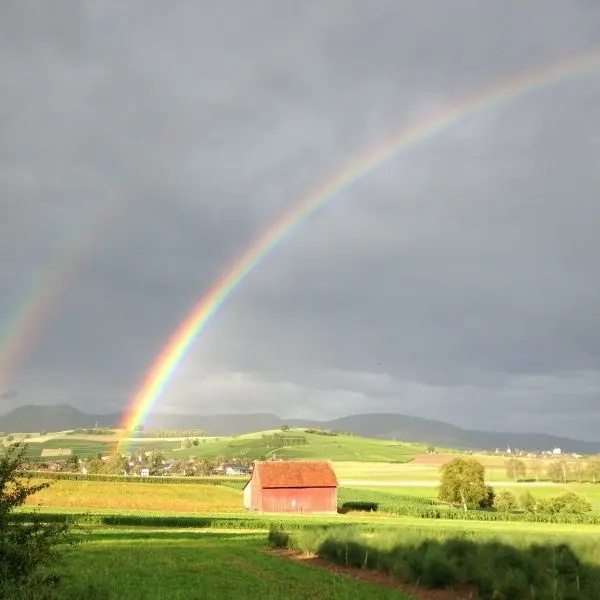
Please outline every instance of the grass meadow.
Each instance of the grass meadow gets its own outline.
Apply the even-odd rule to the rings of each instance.
[[[246,513],[242,507],[242,491],[228,484],[128,482],[126,478],[119,481],[53,480],[51,487],[36,494],[18,517],[26,519],[32,510],[47,520],[65,519],[69,515],[81,515],[80,545],[67,553],[53,571],[59,579],[42,594],[28,595],[25,588],[12,594],[15,600],[102,599],[224,599],[252,598],[297,600],[340,599],[452,600],[479,596],[460,595],[475,588],[463,582],[477,572],[480,560],[488,575],[476,584],[509,591],[495,598],[532,598],[524,595],[510,595],[524,580],[517,570],[496,572],[492,567],[501,563],[499,555],[530,572],[548,568],[526,550],[532,544],[566,544],[576,552],[576,559],[569,556],[586,587],[600,564],[599,527],[579,524],[450,520],[391,515],[395,506],[434,504],[435,488],[427,485],[340,486],[338,501],[371,499],[379,504],[381,512],[370,513],[358,512],[326,516],[259,515]],[[294,541],[293,548],[307,553],[308,560],[294,559],[269,549],[269,530],[284,531]],[[535,495],[556,494],[566,488],[588,496],[600,511],[600,485],[530,487],[522,486]],[[453,538],[467,541],[471,572],[457,567],[453,558]],[[562,576],[556,597],[540,592],[535,599],[568,600],[575,584]],[[458,586],[458,592],[426,587]],[[381,469],[394,468],[398,465],[381,465]],[[352,568],[359,562],[368,569]],[[550,586],[548,577],[539,585]]]
[[[244,598],[260,598],[264,600],[354,600],[407,600],[412,597],[390,589],[375,586],[266,552],[266,533],[210,531],[184,531],[161,529],[104,528],[84,533],[85,542],[65,555],[55,572],[61,579],[48,593],[47,598],[66,600],[185,600],[193,599],[212,600],[238,600]]]

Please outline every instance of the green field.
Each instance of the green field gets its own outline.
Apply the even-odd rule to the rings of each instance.
[[[169,458],[208,457],[226,460],[236,457],[252,460],[261,460],[271,456],[286,459],[306,459],[349,460],[361,462],[372,462],[407,463],[414,455],[424,452],[426,446],[382,440],[369,439],[351,435],[340,434],[331,436],[308,433],[301,429],[283,432],[279,430],[262,432],[232,437],[210,437],[198,438],[198,445],[187,448],[182,447],[182,439],[145,439],[141,438],[121,440],[121,449],[148,451],[158,450]],[[90,436],[82,434],[62,434],[58,437],[53,433],[27,442],[29,446],[28,457],[32,459],[39,459],[43,449],[69,449],[81,458],[95,456],[99,453],[107,456],[117,448],[117,438],[100,439],[104,436]]]
[[[565,542],[581,553],[590,564],[600,565],[600,544],[596,544],[600,524],[593,524],[600,513],[600,486],[588,483],[561,485],[542,482],[516,483],[507,479],[503,456],[472,455],[486,466],[486,478],[496,490],[509,489],[517,496],[526,491],[539,498],[574,492],[589,499],[593,508],[588,520],[533,522],[524,515],[472,511],[469,517],[436,501],[440,462],[457,455],[425,455],[423,446],[344,435],[322,435],[295,430],[283,432],[279,430],[244,436],[205,439],[196,446],[184,449],[176,439],[126,441],[125,447],[161,451],[167,456],[186,457],[330,459],[340,482],[337,501],[342,514],[327,516],[256,515],[243,510],[242,480],[224,478],[143,478],[57,474],[50,488],[34,495],[15,517],[26,519],[33,508],[49,520],[64,519],[66,515],[83,515],[83,544],[67,554],[58,569],[60,582],[47,598],[103,598],[234,598],[251,597],[303,599],[336,598],[411,598],[405,583],[401,591],[358,580],[268,551],[267,535],[270,527],[288,531],[306,544],[316,526],[347,535],[348,544],[367,544],[368,540],[395,540],[404,544],[409,539],[441,542],[457,534],[478,546],[495,539],[519,549],[530,542]],[[69,448],[80,457],[110,454],[117,440],[63,434],[30,444],[30,455],[38,458],[44,448]],[[374,555],[383,557],[386,551],[373,548]]]
[[[132,600],[195,599],[220,600],[248,598],[262,598],[266,600],[313,600],[326,599],[403,600],[411,597],[382,587],[377,587],[265,552],[266,534],[251,534],[244,532],[182,531],[161,529],[103,528],[86,535],[86,542],[66,555],[62,563],[56,571],[61,578],[51,597],[70,600]]]
[[[435,481],[439,479],[440,468],[436,465],[425,465],[418,462],[407,462],[403,464],[397,464],[383,460],[379,462],[361,462],[353,460],[345,460],[343,461],[333,461],[336,474],[341,481],[378,482],[392,482],[405,480],[414,481]],[[485,464],[486,470],[486,477],[491,483],[509,481],[504,465],[504,458],[484,455],[475,455],[471,457]]]

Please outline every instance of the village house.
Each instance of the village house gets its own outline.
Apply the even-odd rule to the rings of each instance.
[[[338,480],[329,461],[255,461],[251,478],[244,488],[244,507],[249,510],[255,510],[261,512],[281,513],[288,512],[306,514],[337,512],[337,494]]]

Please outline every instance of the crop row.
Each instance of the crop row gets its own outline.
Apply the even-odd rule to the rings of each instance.
[[[187,484],[216,485],[230,487],[236,489],[243,489],[247,481],[247,477],[243,479],[231,477],[192,477],[158,476],[137,477],[105,474],[93,474],[29,471],[24,473],[27,476],[38,479],[51,480],[88,481],[95,481],[116,483],[169,484]]]
[[[527,512],[515,513],[485,510],[471,510],[466,512],[460,509],[444,507],[438,504],[436,500],[429,498],[405,495],[388,494],[381,492],[349,488],[339,488],[338,505],[341,512],[351,511],[382,512],[392,515],[429,519],[460,520],[489,522],[496,521],[507,521],[540,523],[600,525],[600,513],[561,513]]]
[[[495,539],[473,538],[455,533],[444,536],[426,536],[422,533],[411,535],[404,531],[392,531],[387,534],[380,533],[368,537],[354,528],[327,530],[318,527],[307,531],[286,531],[273,527],[269,534],[269,541],[272,546],[315,555],[336,564],[379,571],[400,580],[431,588],[461,588],[465,592],[483,599],[501,598],[519,600],[539,598],[594,600],[600,597],[600,567],[591,560],[598,551],[597,543],[575,546],[547,542],[522,544],[509,543]]]
[[[396,494],[358,488],[339,487],[338,492],[338,505],[342,508],[353,510],[388,512],[394,514],[405,514],[405,511],[415,507],[426,507],[438,505],[437,501],[431,498],[419,496]]]

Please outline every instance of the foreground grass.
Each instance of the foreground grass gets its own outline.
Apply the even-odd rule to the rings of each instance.
[[[266,535],[214,532],[197,533],[167,530],[105,529],[88,534],[88,540],[73,552],[68,554],[59,569],[60,581],[48,598],[99,600],[168,600],[188,599],[221,600],[247,598],[260,598],[264,600],[318,600],[322,599],[407,600],[411,597],[391,590],[376,587],[261,551],[266,545]]]
[[[133,511],[162,511],[176,513],[204,513],[213,512],[226,513],[240,512],[242,504],[242,491],[222,486],[191,484],[180,484],[164,485],[137,483],[128,484],[126,480],[121,482],[76,481],[64,480],[57,480],[48,488],[28,498],[28,506],[34,505],[43,508],[76,508],[84,510],[111,509]]]

